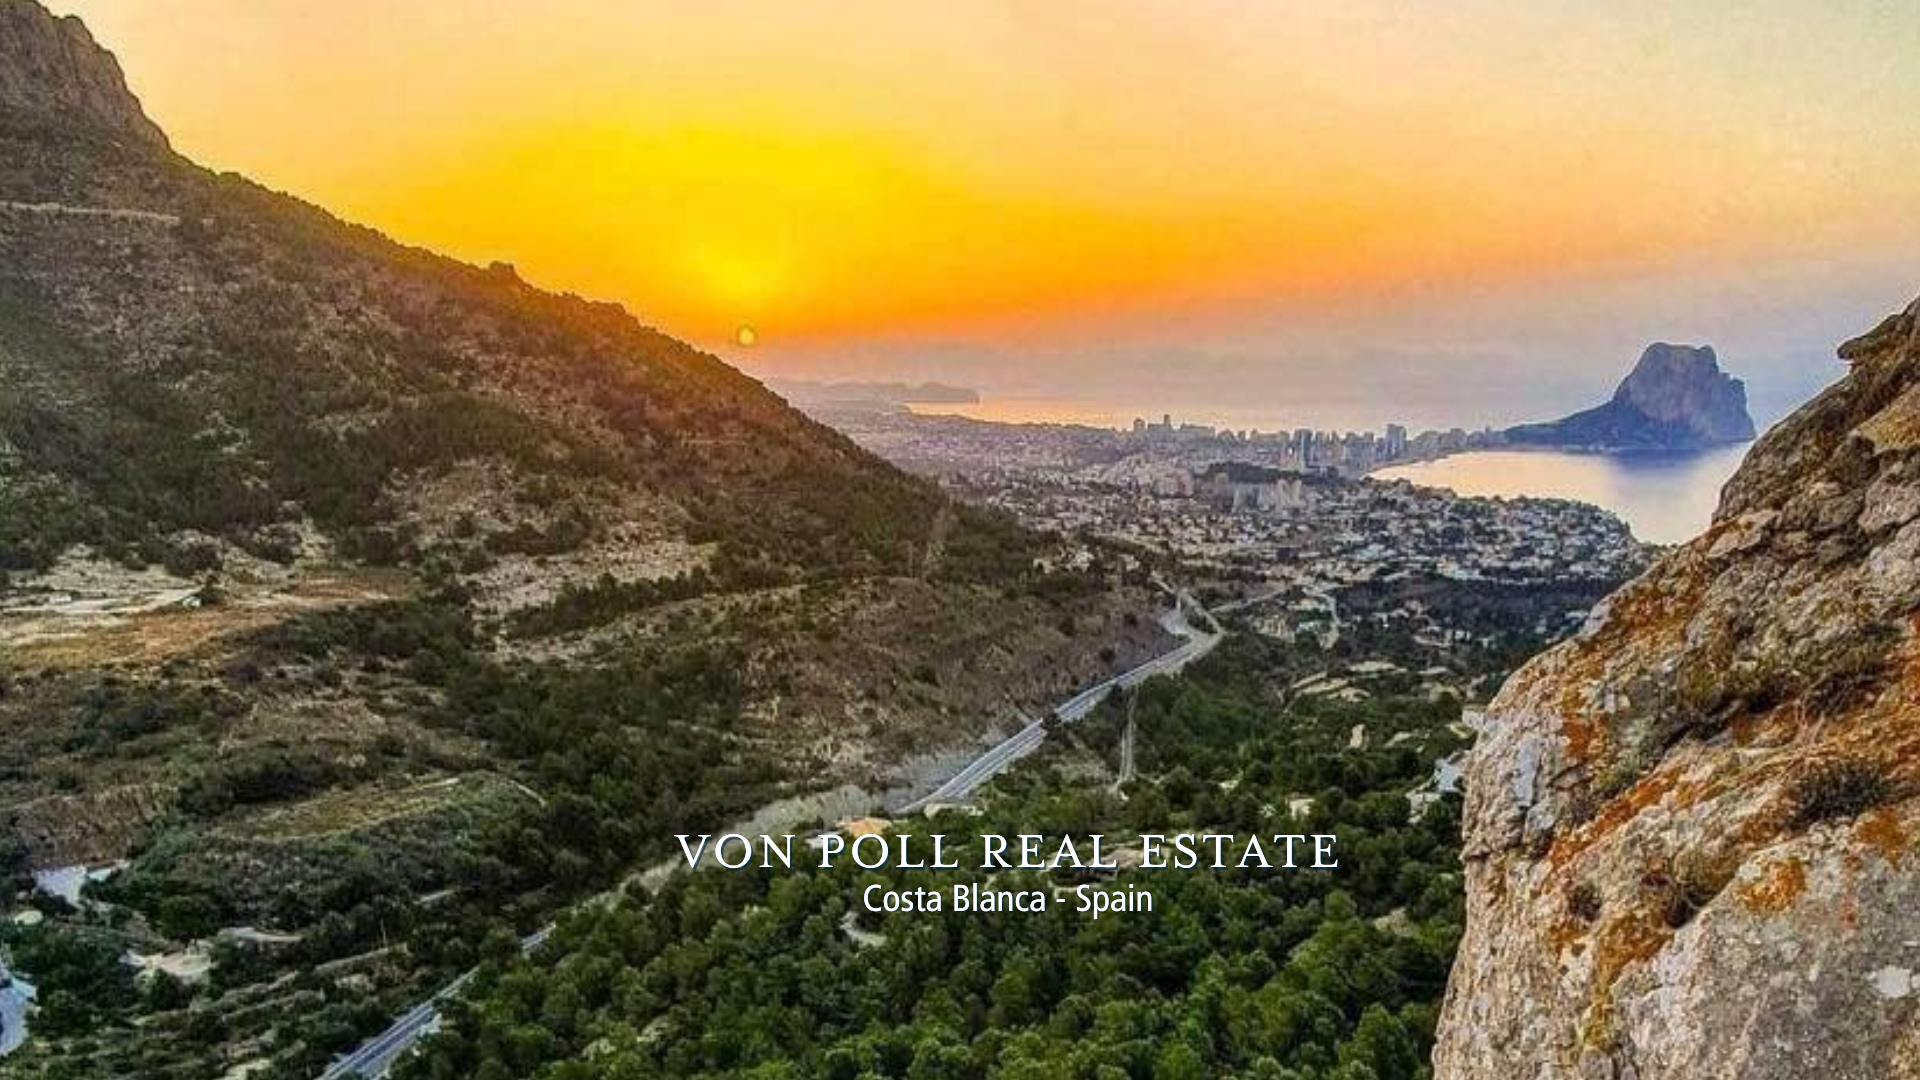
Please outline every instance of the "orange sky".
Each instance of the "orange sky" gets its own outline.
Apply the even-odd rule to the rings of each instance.
[[[719,348],[747,323],[774,349],[920,334],[1016,339],[1060,326],[1119,325],[1186,313],[1389,297],[1402,289],[1493,289],[1689,265],[1826,257],[1920,240],[1920,5],[1902,2],[1614,3],[1368,0],[1325,3],[1164,2],[483,2],[479,0],[65,0],[120,57],[136,90],[182,151],[213,166],[238,170],[409,240],[476,261],[509,259],[536,283],[622,300],[649,322]]]

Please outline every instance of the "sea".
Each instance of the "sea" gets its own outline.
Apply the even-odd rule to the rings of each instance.
[[[1467,496],[1535,496],[1565,498],[1595,504],[1619,515],[1641,541],[1676,545],[1692,538],[1708,527],[1722,488],[1743,459],[1749,444],[1737,444],[1689,453],[1579,453],[1539,450],[1494,450],[1473,452],[1377,471],[1376,477],[1405,479],[1421,485],[1446,488]]]

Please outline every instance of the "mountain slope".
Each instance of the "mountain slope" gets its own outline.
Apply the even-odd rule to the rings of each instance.
[[[1920,1075],[1920,962],[1914,913],[1920,910],[1920,354],[1920,301],[1839,350],[1850,373],[1761,439],[1726,488],[1712,527],[1610,599],[1579,636],[1532,661],[1502,688],[1471,761],[1467,810],[1468,928],[1453,975],[1435,1063],[1440,1080],[1578,1077],[1873,1080]]]
[[[97,100],[65,127],[45,121],[66,102],[61,79],[14,87],[0,116],[0,330],[10,372],[3,427],[10,443],[2,519],[41,518],[35,537],[7,536],[0,562],[44,566],[67,544],[82,541],[118,554],[181,529],[196,529],[258,553],[271,526],[310,520],[332,539],[360,547],[402,522],[409,474],[483,456],[507,464],[519,479],[553,478],[595,504],[638,488],[671,503],[673,528],[718,531],[743,557],[881,568],[906,567],[941,501],[934,491],[898,474],[716,360],[636,323],[617,307],[534,291],[503,267],[482,271],[398,245],[232,176],[212,176],[120,126],[96,123]],[[104,65],[63,82],[97,88],[118,75],[109,57],[66,48],[56,57]],[[19,490],[61,489],[25,503]],[[14,34],[32,50],[43,39]]]
[[[9,939],[14,963],[43,987],[31,1039],[5,1062],[8,1076],[205,1077],[245,1065],[305,1077],[484,954],[670,848],[672,832],[716,828],[767,803],[853,783],[876,793],[912,781],[919,755],[979,738],[1021,706],[1054,700],[1164,647],[1144,572],[1055,573],[1060,544],[958,502],[866,453],[719,361],[642,325],[619,307],[535,290],[504,265],[478,269],[397,243],[233,175],[214,175],[173,153],[84,28],[24,0],[0,0],[0,821],[0,910],[38,904],[51,915],[35,934]],[[33,870],[124,859],[129,865],[78,912],[33,894]],[[137,992],[122,954],[157,955],[200,979],[197,991]]]
[[[30,0],[8,0],[0,5],[0,51],[10,62],[0,69],[0,112],[16,120],[63,127],[81,119],[99,131],[135,141],[166,147],[166,138],[159,128],[149,120],[128,90],[115,58],[97,45],[77,16],[54,20]]]
[[[1606,449],[1688,449],[1753,439],[1756,429],[1747,411],[1744,383],[1720,371],[1713,349],[1657,343],[1650,345],[1607,403],[1555,421],[1515,426],[1504,433],[1507,441],[1519,444]]]
[[[946,720],[946,709],[1052,694],[1153,645],[1154,631],[1121,628],[1121,610],[1144,602],[1144,590],[1109,597],[1095,578],[1036,570],[1047,543],[889,466],[718,360],[639,323],[618,306],[535,290],[504,265],[481,269],[408,247],[232,175],[215,175],[174,154],[77,19],[55,19],[30,0],[0,3],[0,231],[0,613],[41,613],[67,597],[107,606],[196,587],[231,600],[224,621],[257,629],[264,612],[327,603],[427,595],[478,620],[479,640],[504,657],[584,657],[606,650],[615,631],[686,641],[694,624],[748,639],[749,712],[775,725],[794,720],[844,737],[850,715],[916,744],[928,741],[897,711],[932,711],[952,738],[991,719]],[[86,667],[86,648],[48,648],[72,628],[43,618],[0,640],[33,643],[22,659]],[[135,645],[163,660],[183,646],[148,635]],[[944,678],[907,695],[900,669]],[[1055,632],[1076,620],[1112,639]],[[745,598],[762,607],[757,624],[741,620]],[[861,748],[835,745],[836,758],[860,761]]]

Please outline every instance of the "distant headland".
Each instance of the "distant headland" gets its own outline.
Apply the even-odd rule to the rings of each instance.
[[[1511,445],[1600,450],[1690,450],[1754,439],[1756,427],[1748,411],[1744,382],[1721,371],[1712,347],[1663,344],[1651,344],[1608,402],[1554,421],[1521,425],[1506,429],[1505,438]]]
[[[1020,430],[1041,443],[1063,439],[1089,449],[1099,445],[1115,461],[1144,450],[1161,459],[1179,459],[1198,469],[1217,462],[1242,462],[1288,472],[1362,476],[1379,470],[1490,450],[1547,450],[1607,454],[1683,454],[1752,440],[1756,426],[1747,411],[1744,383],[1722,371],[1711,347],[1655,343],[1647,348],[1608,402],[1557,420],[1501,428],[1489,426],[1411,431],[1407,425],[1389,422],[1382,431],[1340,431],[1307,426],[1269,430],[1220,426],[1180,419],[1167,412],[1154,419],[1136,416],[1129,424],[1107,424],[1070,419],[1001,420],[971,415],[973,410],[913,409],[909,406],[970,405],[982,403],[977,392],[939,383],[770,381],[768,386],[822,421],[845,430],[869,431],[879,415],[905,439],[905,425],[945,429],[958,439],[977,429],[1005,427],[1008,438]]]

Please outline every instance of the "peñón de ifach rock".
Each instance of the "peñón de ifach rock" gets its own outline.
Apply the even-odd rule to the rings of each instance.
[[[1682,450],[1752,440],[1756,430],[1747,409],[1744,382],[1721,371],[1712,348],[1655,343],[1649,346],[1608,403],[1555,421],[1522,425],[1506,430],[1507,441],[1520,444],[1610,450]]]
[[[1726,488],[1712,526],[1600,606],[1580,634],[1516,672],[1491,705],[1487,732],[1471,756],[1465,830],[1469,920],[1444,1009],[1435,1061],[1437,1080],[1656,1080],[1886,1080],[1920,1075],[1920,530],[1920,301],[1842,349],[1851,372],[1760,440]]]

